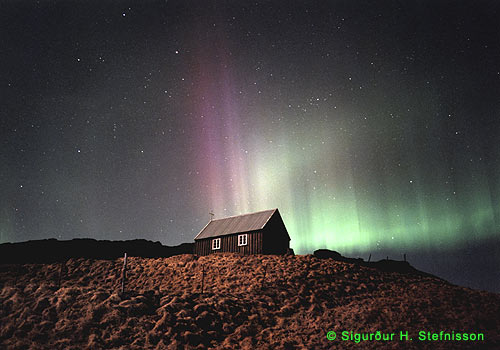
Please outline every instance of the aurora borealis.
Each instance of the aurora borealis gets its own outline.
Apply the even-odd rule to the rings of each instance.
[[[447,1],[400,2],[330,1],[301,2],[269,1],[258,2],[178,1],[63,2],[46,0],[35,4],[28,1],[7,1],[1,19],[0,43],[6,48],[0,56],[2,110],[0,240],[4,242],[46,238],[151,239],[170,245],[191,241],[214,212],[216,218],[279,207],[296,253],[307,254],[318,248],[331,248],[344,254],[411,253],[465,251],[472,256],[483,255],[481,246],[499,242],[500,222],[500,7],[493,1],[451,3]],[[499,247],[484,259],[500,264]],[[421,257],[416,266],[432,266],[429,258]],[[462,272],[449,272],[450,279]],[[500,288],[492,283],[484,288]]]

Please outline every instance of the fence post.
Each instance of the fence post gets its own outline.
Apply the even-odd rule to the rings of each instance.
[[[264,287],[266,277],[267,269],[267,265],[264,265],[264,274],[263,276],[261,288],[263,289]]]
[[[62,271],[63,267],[63,263],[61,262],[60,262],[58,278],[57,284],[57,288],[60,289],[61,285]]]
[[[124,261],[122,271],[121,291],[122,295],[123,294],[125,290],[126,276],[126,272],[127,258],[127,254],[125,251],[124,256]]]
[[[17,264],[16,268],[15,279],[14,283],[14,287],[17,287],[18,276],[20,272],[20,265],[22,264]]]
[[[204,277],[205,275],[204,266],[202,263],[202,273],[201,288],[201,294],[205,293],[204,292]]]
[[[371,252],[368,259],[368,262],[370,262],[371,258]]]
[[[404,260],[406,263],[406,253],[404,253],[403,258],[404,256]]]

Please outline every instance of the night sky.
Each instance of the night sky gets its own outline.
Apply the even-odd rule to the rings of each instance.
[[[296,253],[305,254],[320,248],[330,248],[349,256],[401,259],[405,252],[412,265],[462,285],[500,292],[500,4],[495,1],[48,1],[6,0],[0,6],[0,243],[49,238],[68,239],[83,237],[114,240],[142,238],[173,245],[192,241],[214,213],[216,218],[272,208],[280,209]]]

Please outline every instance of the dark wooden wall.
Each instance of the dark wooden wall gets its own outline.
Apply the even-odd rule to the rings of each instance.
[[[285,226],[279,213],[277,211],[270,219],[265,226],[263,234],[263,254],[285,254],[288,252],[290,239]]]
[[[214,238],[203,239],[195,241],[194,253],[198,255],[206,255],[214,253],[232,252],[244,254],[263,254],[263,231],[258,231],[256,232],[247,232],[247,246],[238,246],[238,235],[242,233],[223,236],[221,237],[221,249],[212,250],[212,241]]]

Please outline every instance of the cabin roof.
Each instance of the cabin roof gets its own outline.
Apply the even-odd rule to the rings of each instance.
[[[263,229],[266,224],[272,216],[279,209],[273,209],[235,216],[220,219],[212,220],[205,226],[195,238],[195,240],[203,239],[212,237],[216,237],[238,233],[243,232],[255,231],[256,230]]]

